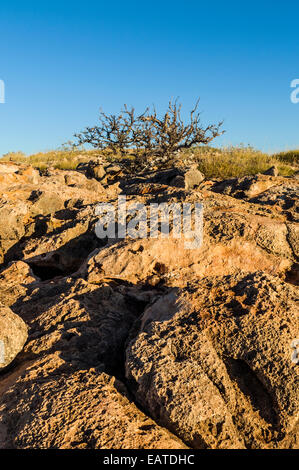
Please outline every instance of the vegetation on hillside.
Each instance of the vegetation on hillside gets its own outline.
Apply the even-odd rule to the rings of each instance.
[[[201,122],[200,114],[198,110],[199,99],[192,110],[188,121],[184,121],[181,115],[182,105],[176,100],[169,102],[167,110],[163,115],[159,116],[155,108],[147,108],[141,115],[137,115],[133,106],[129,109],[126,104],[118,115],[108,115],[101,111],[99,118],[99,124],[93,127],[87,127],[83,132],[74,135],[79,145],[90,144],[93,148],[109,150],[115,154],[119,152],[123,158],[129,153],[134,157],[135,170],[144,169],[148,164],[149,159],[155,158],[155,166],[169,166],[176,158],[179,152],[200,144],[206,145],[225,132],[221,130],[222,122],[204,127]]]
[[[159,117],[155,109],[147,108],[143,114],[136,115],[134,108],[129,109],[125,106],[119,115],[100,114],[99,124],[94,127],[89,127],[80,133],[75,135],[76,142],[69,141],[57,150],[42,152],[28,156],[21,152],[10,152],[3,156],[2,161],[10,161],[29,164],[43,171],[49,167],[66,170],[74,170],[81,163],[93,160],[121,162],[127,165],[128,171],[135,173],[148,169],[168,168],[172,166],[196,164],[207,178],[224,178],[237,177],[262,173],[272,166],[276,164],[280,175],[290,176],[299,170],[299,150],[288,151],[274,154],[269,154],[244,145],[216,148],[209,145],[215,138],[223,133],[221,129],[222,123],[211,124],[206,127],[202,126],[198,110],[198,101],[190,113],[189,120],[184,122],[181,116],[181,105],[177,101],[169,102],[166,113]]]
[[[274,158],[275,158],[282,162],[295,165],[298,166],[299,164],[299,150],[288,150],[290,151],[279,152],[281,153],[274,154]]]
[[[206,146],[198,147],[188,150],[181,151],[179,158],[180,164],[195,162],[198,164],[198,168],[209,178],[221,178],[238,177],[255,174],[263,172],[273,165],[277,166],[280,175],[290,176],[299,169],[299,150],[279,153],[273,155],[261,152],[251,147],[244,146],[240,145],[220,148],[214,148]],[[74,170],[79,163],[97,159],[101,157],[108,161],[118,161],[122,159],[121,154],[114,154],[108,151],[98,150],[71,149],[65,150],[61,149],[27,156],[21,152],[11,152],[3,156],[2,161],[10,161],[29,164],[42,170],[50,167],[67,170]],[[127,157],[134,158],[129,152]]]
[[[59,149],[45,152],[41,152],[28,156],[27,156],[22,152],[9,152],[3,156],[2,161],[12,161],[18,163],[25,163],[42,170],[50,167],[65,170],[74,170],[79,163],[91,160],[97,157],[102,153],[98,151],[78,150],[63,150]]]
[[[240,177],[253,174],[262,173],[274,165],[278,168],[279,174],[283,176],[289,176],[295,173],[297,164],[299,166],[299,150],[297,153],[297,159],[286,161],[283,154],[277,154],[273,155],[262,152],[253,148],[254,147],[241,145],[239,146],[232,146],[221,148],[216,148],[204,147],[192,150],[193,158],[198,164],[198,168],[209,178],[219,178]]]

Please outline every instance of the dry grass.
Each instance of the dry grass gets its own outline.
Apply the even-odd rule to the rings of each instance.
[[[21,152],[11,152],[3,156],[2,161],[11,161],[19,163],[25,163],[42,170],[51,167],[58,169],[69,170],[74,170],[79,163],[88,161],[97,158],[103,154],[103,152],[98,150],[57,150],[55,151],[42,152],[28,156]],[[106,158],[109,158],[108,154]]]
[[[299,166],[299,150],[292,150],[290,151],[281,152],[279,153],[274,155],[274,159],[275,158],[280,161],[283,162],[293,165]]]
[[[247,175],[251,175],[263,172],[273,165],[277,165],[280,175],[288,176],[293,174],[298,169],[299,163],[299,150],[290,151],[272,155],[271,154],[263,153],[250,147],[238,146],[231,146],[218,149],[209,147],[198,147],[181,153],[179,158],[183,161],[194,162],[198,163],[198,168],[205,174],[207,178],[218,178],[241,177]],[[109,161],[117,160],[119,156],[100,150],[87,150],[70,149],[66,150],[59,150],[40,153],[28,156],[21,152],[12,152],[3,156],[3,161],[12,161],[22,163],[27,163],[42,170],[50,167],[67,170],[68,169],[75,169],[80,162],[85,162],[103,156]]]
[[[196,148],[189,152],[189,158],[197,162],[200,170],[209,178],[218,178],[241,177],[247,175],[252,175],[266,171],[271,166],[276,165],[280,175],[287,176],[292,175],[296,169],[292,166],[294,162],[287,162],[275,155],[263,153],[250,147],[238,146],[233,146],[219,149],[207,147]]]

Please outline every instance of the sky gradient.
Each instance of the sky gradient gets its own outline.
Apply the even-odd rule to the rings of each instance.
[[[118,112],[123,104],[133,105],[140,111],[153,102],[162,113],[171,97],[180,97],[186,115],[199,96],[203,124],[224,120],[225,135],[214,142],[218,144],[249,144],[266,151],[274,151],[299,148],[298,126],[299,122],[299,106],[291,103],[291,81],[299,77],[299,65],[298,6],[294,3],[266,1],[250,1],[246,5],[236,1],[214,2],[164,0],[143,2],[131,1],[27,1],[2,0],[0,7],[0,79],[5,82],[5,104],[0,104],[0,156],[6,152],[21,150],[28,154],[57,148],[86,126],[95,124],[100,106],[107,113]]]

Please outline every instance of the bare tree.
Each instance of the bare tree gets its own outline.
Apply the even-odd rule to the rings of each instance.
[[[139,165],[143,164],[151,157],[164,157],[162,160],[171,161],[179,150],[190,148],[195,145],[202,144],[206,145],[211,142],[214,138],[222,134],[221,128],[222,122],[204,127],[201,125],[200,114],[198,111],[199,100],[190,113],[190,117],[189,122],[185,124],[181,116],[181,110],[182,106],[175,100],[174,102],[170,101],[168,107],[167,112],[159,119],[155,107],[151,110],[147,108],[142,115],[136,115],[134,107],[129,109],[126,105],[119,115],[107,115],[101,111],[98,126],[86,128],[83,132],[74,135],[78,141],[78,145],[89,144],[96,148],[104,149],[108,149],[123,156],[129,154],[134,155]]]

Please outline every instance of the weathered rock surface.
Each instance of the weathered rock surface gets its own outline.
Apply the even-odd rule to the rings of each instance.
[[[298,308],[294,302],[298,283],[298,179],[259,175],[225,181],[207,181],[192,168],[157,171],[133,178],[119,165],[97,160],[74,171],[48,170],[42,173],[25,165],[0,162],[0,301],[12,322],[4,325],[11,331],[21,323],[28,334],[27,341],[20,344],[10,366],[2,371],[0,379],[0,448],[182,448],[186,446],[216,448],[298,448],[298,395],[296,391],[297,365],[291,362],[291,342],[298,337]],[[120,192],[127,195],[127,203],[169,203],[204,203],[204,241],[202,247],[190,250],[184,245],[185,239],[174,239],[172,223],[169,238],[121,239],[98,239],[94,232],[96,220],[95,209],[98,202],[110,202],[116,209]]]
[[[145,173],[138,177],[128,177],[124,179],[122,186],[127,194],[135,194],[132,190],[131,186],[133,185],[133,187],[139,184],[148,185],[152,185],[152,184],[165,186],[166,185],[172,187],[183,188],[189,190],[196,188],[204,181],[205,177],[197,168],[196,165],[186,169],[182,168],[173,168],[162,170],[156,171],[151,174]]]
[[[243,276],[212,277],[191,285],[183,290],[173,289],[146,309],[140,320],[140,325],[127,349],[127,376],[138,400],[158,422],[170,429],[190,445],[197,448],[253,448],[284,447],[285,440],[293,439],[298,445],[298,388],[296,370],[290,359],[290,341],[298,332],[298,306],[295,289],[273,277],[260,273]]]
[[[27,329],[26,325],[20,317],[12,312],[10,308],[3,306],[0,302],[0,371],[10,364],[15,358],[22,349],[27,339]]]
[[[136,407],[124,385],[106,374],[122,375],[124,345],[132,325],[138,315],[142,302],[134,302],[128,294],[108,284],[90,285],[82,279],[73,280],[69,278],[51,283],[39,283],[24,268],[25,263],[17,262],[2,272],[2,280],[8,286],[5,297],[26,322],[30,332],[28,341],[12,373],[7,373],[0,381],[0,448],[74,448],[186,448],[182,442],[166,430],[156,424]],[[20,281],[26,291],[17,290]]]
[[[263,173],[263,174],[268,175],[274,176],[278,176],[279,172],[277,167],[275,165],[273,166],[272,166]]]
[[[155,239],[127,240],[109,244],[98,251],[88,262],[87,271],[90,280],[108,277],[114,277],[132,282],[152,282],[153,278],[169,285],[182,286],[194,279],[213,274],[229,274],[236,273],[242,270],[249,272],[259,269],[284,277],[292,270],[297,258],[296,252],[298,248],[297,239],[297,224],[287,222],[281,215],[274,212],[270,215],[263,206],[237,201],[227,196],[214,194],[208,191],[201,191],[196,194],[185,195],[184,202],[195,202],[202,201],[204,205],[204,239],[202,247],[198,249],[186,249],[183,241],[172,237],[165,239]],[[143,198],[160,199],[154,192],[133,198],[141,202]],[[173,195],[172,190],[168,194],[168,203],[177,202],[177,195]],[[162,272],[156,267],[157,263],[164,266]],[[96,267],[101,265],[101,271]]]
[[[80,173],[72,171],[48,170],[47,175],[42,175],[33,168],[20,165],[19,170],[15,172],[15,165],[0,163],[0,262],[9,261],[10,257],[8,252],[14,248],[18,242],[35,234],[38,236],[49,231],[57,229],[62,225],[63,213],[82,208],[102,200],[107,200],[113,193],[105,191],[102,185],[94,179],[90,180]],[[58,221],[52,217],[56,212]],[[11,168],[11,172],[7,171]]]
[[[76,448],[117,449],[140,448],[161,449],[168,448],[182,449],[187,448],[181,441],[142,413],[131,401],[123,384],[103,373],[99,373],[94,369],[87,371],[78,371],[71,374],[65,373],[63,361],[54,356],[39,364],[27,368],[23,374],[21,383],[16,383],[6,389],[0,402],[0,413],[4,418],[0,420],[0,448],[54,448],[67,449]]]
[[[211,189],[216,192],[228,195],[239,199],[243,199],[261,205],[270,206],[286,216],[288,220],[298,222],[299,205],[298,196],[298,181],[296,178],[280,177],[275,177],[264,174],[262,175],[247,176],[242,178],[237,178],[216,183]]]

